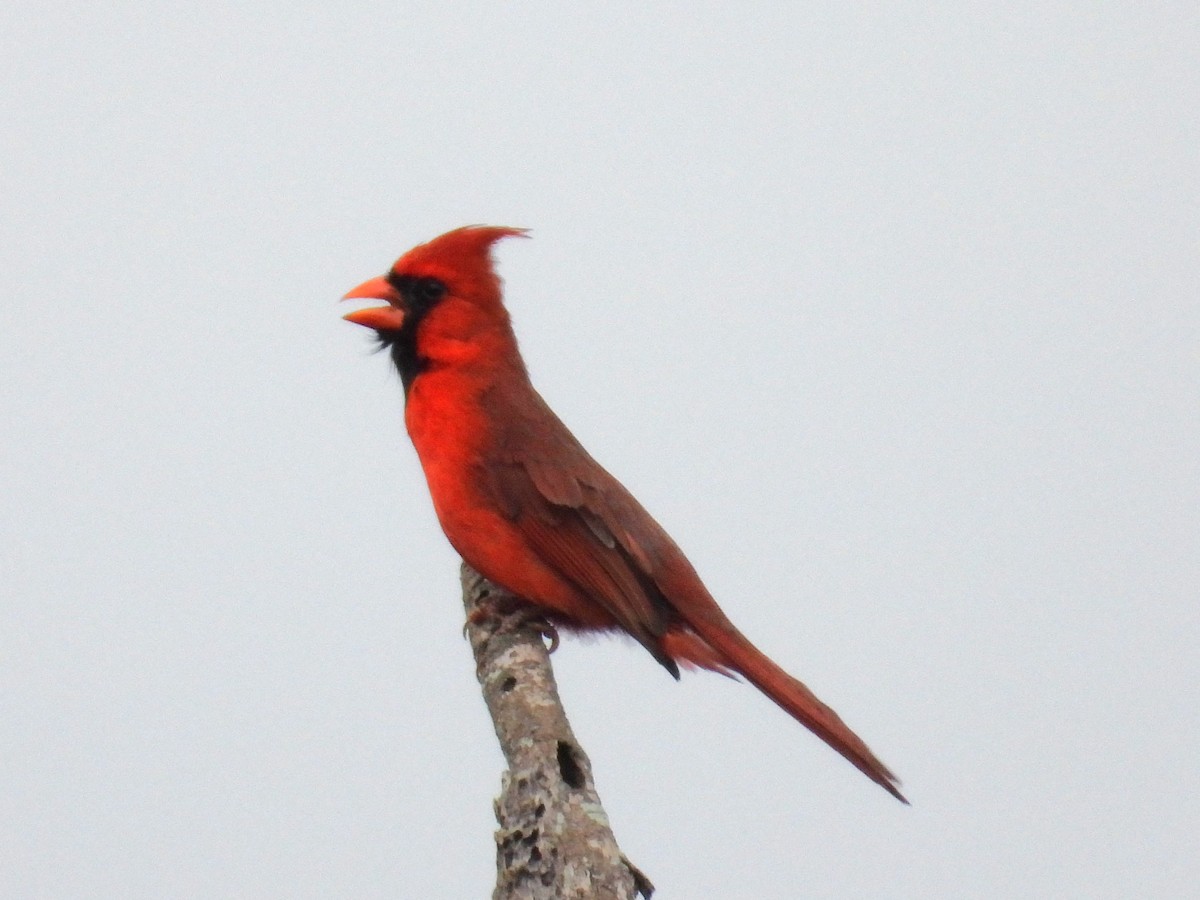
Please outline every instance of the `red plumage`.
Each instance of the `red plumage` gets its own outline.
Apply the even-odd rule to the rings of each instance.
[[[453,547],[481,574],[532,604],[554,624],[577,630],[622,630],[633,637],[678,678],[678,662],[741,675],[895,797],[905,802],[895,777],[829,707],[757,649],[725,616],[679,548],[635,498],[589,455],[533,388],[521,357],[490,257],[491,246],[500,238],[524,235],[524,230],[478,226],[456,229],[406,253],[385,276],[366,282],[346,297],[385,300],[389,306],[352,312],[345,318],[376,330],[390,348],[405,385],[407,427],[423,467],[439,521]]]

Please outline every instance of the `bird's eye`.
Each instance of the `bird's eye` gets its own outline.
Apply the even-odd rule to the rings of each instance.
[[[420,278],[413,283],[412,292],[414,299],[419,303],[427,305],[435,302],[443,297],[446,292],[446,285],[436,278]]]

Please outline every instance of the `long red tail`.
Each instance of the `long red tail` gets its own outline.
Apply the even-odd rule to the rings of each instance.
[[[722,615],[718,614],[724,622],[714,620],[709,616],[699,616],[688,622],[699,637],[723,658],[722,662],[729,669],[743,676],[774,702],[848,760],[868,777],[906,805],[908,801],[898,790],[899,780],[871,751],[867,746],[841,719],[837,713],[819,699],[801,682],[790,675],[759,650]],[[685,639],[671,640],[668,635],[668,646],[699,665],[710,668],[712,655],[699,648],[695,659],[688,646],[694,642]]]

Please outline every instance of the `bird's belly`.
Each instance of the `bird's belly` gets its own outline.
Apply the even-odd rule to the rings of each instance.
[[[542,559],[529,544],[516,523],[497,511],[488,497],[467,478],[447,478],[439,472],[436,462],[426,472],[439,522],[449,541],[466,563],[491,581],[535,605],[560,622],[578,627],[604,629],[615,627],[615,621],[608,612]]]
[[[587,628],[608,628],[616,625],[612,615],[541,558],[522,533],[518,523],[505,515],[486,483],[488,422],[463,414],[473,406],[465,401],[469,385],[456,383],[451,375],[433,372],[421,375],[414,383],[406,405],[406,424],[421,461],[439,522],[449,541],[467,563],[485,577],[564,622]]]

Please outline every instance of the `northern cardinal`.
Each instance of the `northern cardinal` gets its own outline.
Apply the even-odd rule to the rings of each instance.
[[[518,348],[491,259],[491,247],[499,239],[526,235],[525,229],[475,226],[455,229],[407,252],[386,273],[351,290],[344,299],[377,299],[388,305],[350,312],[345,319],[374,330],[389,351],[404,385],[406,425],[421,462],[440,524],[453,547],[476,571],[529,603],[552,624],[576,630],[623,631],[638,641],[677,679],[680,663],[742,676],[901,802],[897,779],[827,705],[760,651],[728,620],[677,545],[629,492],[590,456],[532,386]]]

